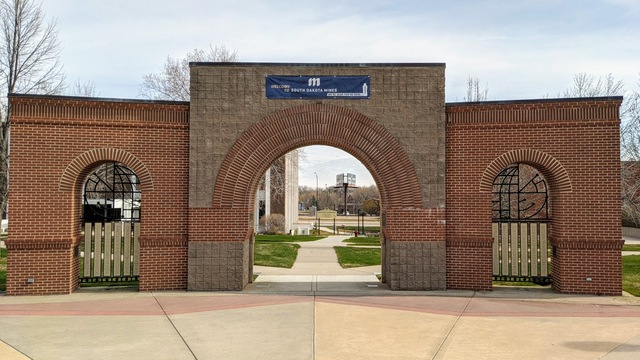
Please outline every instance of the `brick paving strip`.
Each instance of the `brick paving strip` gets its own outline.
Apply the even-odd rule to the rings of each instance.
[[[39,302],[34,297],[34,303],[5,303],[14,298],[4,298],[0,305],[0,316],[151,316],[184,314],[234,309],[253,308],[264,306],[283,305],[306,302],[318,302],[419,312],[446,315],[458,315],[464,309],[462,316],[484,316],[501,317],[510,316],[533,317],[640,317],[640,302],[603,304],[543,300],[501,299],[489,297],[473,297],[470,302],[468,297],[440,296],[307,296],[224,294],[206,295],[199,293],[194,296],[184,295],[185,293],[160,293],[152,297],[145,293],[131,293],[130,298],[112,299],[85,299],[78,301],[50,302]]]

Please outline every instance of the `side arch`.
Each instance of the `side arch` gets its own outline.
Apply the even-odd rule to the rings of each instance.
[[[133,155],[123,150],[110,148],[100,148],[87,151],[74,159],[67,167],[61,176],[58,189],[61,191],[71,192],[76,184],[77,179],[85,177],[90,170],[89,166],[96,163],[108,161],[114,161],[125,164],[129,168],[135,172],[140,182],[140,191],[153,191],[153,182],[150,174],[144,163]]]
[[[296,148],[311,145],[329,145],[345,150],[361,161],[370,172],[378,185],[384,208],[422,208],[422,194],[415,168],[397,139],[381,125],[364,115],[351,109],[325,104],[313,104],[297,106],[276,112],[264,118],[247,129],[234,145],[224,160],[215,182],[213,204],[215,208],[250,208],[259,179],[269,165],[280,156]]]
[[[545,178],[550,184],[551,188],[558,192],[572,192],[572,185],[568,173],[560,162],[548,154],[532,149],[521,149],[508,152],[500,156],[490,163],[485,170],[481,178],[480,187],[480,192],[492,192],[493,182],[496,176],[508,165],[516,163],[524,163],[536,166]]]

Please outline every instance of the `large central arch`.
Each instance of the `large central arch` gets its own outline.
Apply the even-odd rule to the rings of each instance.
[[[383,276],[391,289],[418,290],[444,290],[446,286],[445,214],[444,205],[444,139],[445,117],[443,64],[370,65],[364,64],[229,64],[191,63],[191,86],[189,216],[189,270],[188,289],[193,290],[241,290],[250,280],[254,195],[263,172],[279,157],[294,149],[310,145],[328,145],[344,150],[360,160],[373,176],[380,190],[382,210]],[[265,78],[272,74],[292,75],[296,76],[331,77],[365,76],[370,79],[370,99],[292,99],[270,98],[265,95]]]
[[[237,289],[243,287],[250,277],[252,240],[251,219],[246,214],[251,213],[255,200],[254,196],[261,176],[276,159],[294,149],[310,145],[329,145],[345,150],[361,161],[370,172],[378,185],[381,197],[382,215],[383,276],[392,289],[442,289],[445,285],[444,258],[444,246],[432,246],[426,241],[443,240],[444,223],[439,219],[444,217],[444,209],[423,209],[422,193],[415,167],[397,138],[376,121],[355,110],[328,104],[313,104],[296,106],[275,112],[250,126],[233,145],[222,163],[216,179],[213,194],[213,206],[207,218],[212,230],[225,240],[233,242],[235,251],[226,251],[236,265],[241,257],[244,269],[233,269],[233,279],[243,279],[243,284],[226,282],[226,286]],[[222,242],[215,244],[198,241],[193,241],[195,233],[191,231],[190,255],[204,254],[210,248],[218,249]],[[215,287],[217,283],[214,279],[206,285],[194,280],[189,283],[192,290],[202,290],[209,286]],[[197,219],[203,220],[195,213],[204,213],[203,209],[192,209],[192,228],[207,226],[201,223],[196,226]],[[190,257],[190,272],[194,272],[198,262],[208,263]],[[429,260],[434,267],[422,266],[420,258]],[[419,227],[421,231],[413,231],[410,227]]]
[[[276,112],[251,126],[235,144],[222,164],[215,186],[213,203],[216,208],[236,208],[249,209],[253,207],[254,196],[260,177],[277,158],[296,148],[311,145],[327,145],[337,147],[350,153],[364,164],[375,179],[380,191],[382,204],[385,209],[400,208],[422,208],[420,187],[415,169],[398,140],[379,124],[362,114],[347,108],[323,104],[297,106]]]

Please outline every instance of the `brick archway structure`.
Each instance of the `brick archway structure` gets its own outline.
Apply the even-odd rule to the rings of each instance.
[[[336,67],[331,65],[239,64],[228,67],[211,64],[191,64],[191,79],[210,79],[192,83],[190,171],[189,290],[240,290],[250,279],[252,235],[251,216],[254,195],[260,178],[271,162],[287,152],[299,147],[315,144],[331,145],[347,151],[357,158],[369,169],[380,189],[382,204],[383,276],[391,289],[418,290],[446,290],[445,222],[444,199],[444,68],[443,64],[403,65],[397,75],[404,79],[413,78],[413,85],[399,88],[386,65]],[[301,76],[366,76],[379,85],[372,97],[364,100],[334,99],[323,101],[264,99],[265,76],[269,74],[289,74],[290,70]],[[215,261],[207,253],[222,254],[223,262],[243,265],[228,267],[209,276],[197,276],[209,272],[207,264]],[[247,78],[247,72],[261,75]]]
[[[551,273],[554,288],[560,292],[619,295],[621,290],[621,240],[620,213],[619,106],[622,98],[593,98],[504,101],[447,104],[447,268],[448,288],[465,288],[473,283],[475,288],[490,290],[492,248],[493,240],[491,230],[491,191],[494,178],[508,164],[520,162],[535,166],[547,180],[550,192],[553,224],[551,228]]]
[[[418,179],[412,163],[396,138],[387,131],[383,126],[362,114],[347,108],[323,104],[297,106],[276,112],[251,126],[237,141],[222,164],[215,186],[213,202],[214,207],[252,209],[255,191],[259,180],[271,163],[284,154],[296,148],[311,145],[327,145],[337,147],[351,154],[363,163],[371,173],[378,185],[384,209],[403,208],[422,208],[422,199]]]
[[[72,191],[78,182],[85,178],[91,169],[91,165],[96,165],[104,162],[113,161],[124,164],[129,168],[135,172],[140,182],[140,190],[146,192],[153,190],[153,180],[148,170],[142,161],[131,154],[120,149],[104,148],[90,150],[76,157],[67,167],[60,178],[59,191]]]
[[[573,191],[569,176],[561,163],[551,156],[541,151],[530,149],[518,149],[506,153],[493,160],[482,175],[480,183],[480,191],[485,192],[492,192],[493,184],[495,178],[507,165],[518,163],[525,163],[533,166],[537,168],[549,183],[550,187],[557,193]]]
[[[541,151],[530,149],[518,149],[510,151],[499,156],[488,165],[482,176],[480,183],[480,191],[487,193],[492,194],[494,190],[495,178],[506,168],[514,164],[526,164],[531,166],[537,170],[543,177],[549,189],[548,195],[549,213],[554,214],[553,207],[556,199],[561,199],[565,193],[571,194],[572,189],[571,180],[564,166],[555,158]],[[551,244],[559,243],[553,239],[560,237],[562,233],[566,232],[567,224],[560,221],[554,221],[551,215],[549,224],[551,224]],[[526,239],[527,230],[521,230],[521,237],[523,232],[525,233],[524,238]],[[553,261],[552,266],[558,266],[558,261]],[[518,243],[513,238],[518,238],[512,235],[512,243]],[[551,271],[551,278],[553,279],[555,272]],[[495,253],[493,262],[497,261]],[[563,213],[560,209],[557,213]],[[560,279],[554,281],[558,283]]]
[[[80,203],[73,196],[90,165],[109,160],[124,163],[139,175],[144,200],[140,236],[140,290],[242,290],[251,280],[253,197],[261,174],[275,158],[293,149],[314,144],[332,145],[351,153],[367,167],[378,184],[382,199],[383,278],[392,290],[438,290],[453,289],[492,290],[491,184],[496,174],[508,163],[523,162],[537,166],[550,183],[554,221],[551,232],[553,288],[564,293],[620,295],[621,291],[621,259],[619,117],[620,97],[499,101],[471,103],[445,103],[445,64],[343,64],[191,63],[191,102],[146,101],[11,94],[11,181],[8,248],[7,294],[71,293],[78,285]],[[369,86],[344,98],[272,98],[266,94],[268,76],[309,78],[309,92],[317,92],[318,78],[366,78]]]

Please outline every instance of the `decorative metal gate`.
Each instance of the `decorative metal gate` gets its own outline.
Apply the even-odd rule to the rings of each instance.
[[[85,182],[83,201],[83,242],[81,246],[81,257],[80,282],[108,282],[137,281],[139,276],[139,247],[141,194],[138,189],[139,181],[135,173],[120,163],[108,163],[100,166],[90,174]]]
[[[111,282],[134,281],[138,280],[139,272],[139,246],[140,222],[108,222],[104,223],[84,223],[84,235],[82,247],[82,264],[80,282]]]
[[[515,164],[504,169],[494,180],[493,186],[492,233],[494,241],[493,246],[493,270],[494,280],[507,281],[527,281],[539,283],[550,283],[549,230],[551,222],[548,209],[548,198],[546,182],[542,176],[532,167],[524,164]]]

